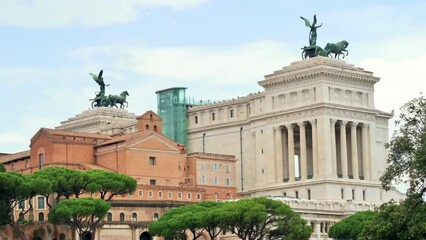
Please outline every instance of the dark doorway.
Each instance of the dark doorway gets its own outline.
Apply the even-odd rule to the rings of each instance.
[[[92,238],[92,234],[90,232],[86,232],[83,236],[83,240],[91,240]]]
[[[140,238],[138,239],[143,240],[152,240],[152,236],[147,232],[143,232],[140,236]]]

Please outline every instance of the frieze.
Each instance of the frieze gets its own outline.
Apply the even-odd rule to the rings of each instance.
[[[323,77],[314,77],[310,76],[305,78],[304,77],[302,81],[298,80],[302,78],[294,79],[300,81],[286,81],[282,80],[278,82],[271,84],[264,85],[258,84],[264,87],[267,92],[280,90],[283,89],[292,88],[310,84],[322,82],[335,83],[347,85],[360,87],[372,90],[376,82],[358,81],[362,79],[357,79],[349,78],[344,76],[328,75],[323,75]]]
[[[361,122],[367,121],[370,122],[372,121],[375,122],[376,118],[374,113],[358,112],[359,111],[350,110],[338,109],[330,107],[319,107],[321,108],[309,109],[305,109],[300,111],[294,112],[283,112],[277,116],[268,117],[266,120],[268,124],[273,124],[285,122],[291,122],[300,121],[300,119],[304,119],[315,118],[319,116],[326,115],[330,116],[331,118],[342,119],[348,118],[357,120]]]

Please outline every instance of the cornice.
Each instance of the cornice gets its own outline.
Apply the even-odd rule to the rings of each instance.
[[[352,107],[348,107],[343,105],[328,103],[320,103],[300,107],[296,107],[273,112],[266,113],[259,115],[251,116],[246,119],[238,121],[227,122],[211,125],[206,125],[195,128],[188,128],[188,134],[224,128],[225,127],[238,127],[250,124],[260,121],[265,121],[271,125],[279,123],[296,121],[296,120],[313,118],[324,115],[340,119],[352,119],[363,122],[385,124],[392,116],[392,114],[383,112],[375,109],[371,109]]]

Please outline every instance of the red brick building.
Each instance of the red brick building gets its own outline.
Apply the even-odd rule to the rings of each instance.
[[[129,196],[117,196],[111,201],[112,207],[106,218],[103,226],[97,233],[97,239],[147,239],[146,227],[150,222],[160,217],[170,208],[204,200],[227,200],[236,197],[235,174],[235,164],[236,160],[234,156],[204,153],[185,153],[185,146],[169,139],[161,134],[161,118],[151,110],[137,118],[139,131],[133,133],[111,135],[60,130],[41,128],[31,139],[30,150],[13,154],[6,154],[0,155],[0,162],[4,164],[7,170],[25,174],[34,172],[44,167],[58,166],[81,170],[100,169],[126,174],[136,179],[138,184],[137,190]],[[44,197],[37,197],[33,199],[34,212],[33,216],[23,216],[27,219],[31,218],[35,221],[45,221],[47,217],[47,208]],[[20,207],[28,208],[29,203],[21,203]]]

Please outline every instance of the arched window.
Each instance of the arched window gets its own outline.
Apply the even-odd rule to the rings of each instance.
[[[43,168],[44,164],[44,155],[45,154],[41,153],[39,155],[39,165],[40,169]]]
[[[152,122],[153,121],[153,117],[151,113],[150,115],[150,121]]]
[[[112,213],[109,212],[107,215],[107,221],[112,221]]]
[[[146,125],[146,130],[150,129],[149,128],[149,125],[147,123]]]
[[[157,127],[158,126],[154,125],[154,131],[158,132],[157,131]]]
[[[157,221],[159,217],[159,214],[158,213],[154,213],[154,221]]]
[[[120,221],[123,222],[125,221],[125,214],[124,213],[120,213]]]
[[[44,221],[44,213],[39,213],[38,218],[39,221]]]
[[[132,213],[132,221],[135,221],[136,223],[137,219],[137,213]]]

